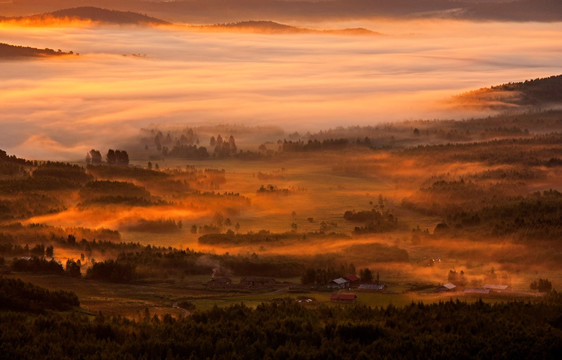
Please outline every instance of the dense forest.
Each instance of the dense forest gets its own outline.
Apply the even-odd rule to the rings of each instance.
[[[530,303],[516,302],[489,304],[479,301],[471,304],[450,300],[430,305],[419,303],[399,308],[392,306],[373,308],[361,305],[344,305],[337,307],[303,305],[289,298],[259,305],[253,309],[242,304],[205,311],[195,311],[188,317],[157,316],[146,309],[142,319],[135,320],[119,317],[106,317],[100,312],[93,318],[74,311],[63,313],[50,312],[37,316],[22,312],[34,311],[39,303],[47,309],[66,309],[79,304],[76,295],[49,291],[16,280],[0,279],[0,341],[3,359],[63,359],[72,357],[84,359],[175,359],[179,358],[200,359],[363,359],[388,358],[399,359],[425,358],[466,358],[471,357],[495,359],[527,358],[550,359],[558,358],[562,352],[562,302],[559,293],[551,292],[542,302]],[[29,306],[8,300],[23,293],[28,294]]]
[[[73,293],[62,291],[51,291],[34,285],[30,283],[26,283],[18,279],[13,279],[0,277],[0,312],[11,311],[40,313],[44,313],[49,310],[54,310],[63,311],[70,310],[80,305],[78,297]]]

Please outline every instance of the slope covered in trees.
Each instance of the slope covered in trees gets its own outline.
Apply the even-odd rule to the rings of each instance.
[[[30,47],[12,45],[4,43],[0,43],[0,58],[10,58],[33,57],[40,57],[55,56],[72,55],[74,52],[63,52],[60,50],[55,51],[55,50],[47,48],[41,49]]]
[[[60,10],[49,13],[49,15],[58,18],[69,18],[85,20],[90,20],[96,22],[120,24],[169,24],[168,22],[157,18],[134,12],[128,11],[121,11],[111,10],[94,7],[79,7]]]
[[[57,310],[61,311],[68,310],[80,305],[78,297],[73,293],[62,291],[51,291],[17,279],[0,278],[0,311],[4,311],[8,310],[13,311],[40,312],[47,310]]]
[[[169,24],[168,22],[160,19],[135,12],[127,11],[110,10],[91,6],[84,6],[65,9],[55,11],[46,13],[28,16],[16,17],[9,17],[0,18],[0,21],[24,21],[30,23],[34,23],[49,22],[53,20],[72,20],[89,21],[108,24],[149,25],[158,25]]]
[[[546,106],[562,103],[562,75],[558,75],[545,78],[539,78],[522,82],[508,83],[477,90],[458,96],[457,99],[460,103],[469,106],[481,106],[500,109],[521,106]]]

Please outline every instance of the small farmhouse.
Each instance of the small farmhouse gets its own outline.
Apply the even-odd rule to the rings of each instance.
[[[346,279],[341,277],[331,281],[328,285],[329,288],[338,289],[344,289],[349,288],[350,282]]]
[[[491,293],[489,289],[477,288],[467,288],[469,289],[465,289],[464,292],[466,294],[481,294],[483,295]]]
[[[359,290],[370,291],[381,291],[385,289],[386,288],[385,284],[362,284],[359,286]]]
[[[456,291],[456,285],[451,283],[447,283],[435,289],[435,292],[449,292]]]
[[[360,280],[356,275],[352,274],[348,274],[343,278],[347,280],[352,284],[359,282]]]
[[[504,292],[510,289],[509,285],[490,284],[486,284],[483,288],[488,290],[491,292]]]

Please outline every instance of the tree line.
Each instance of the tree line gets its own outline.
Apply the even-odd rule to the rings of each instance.
[[[67,314],[49,313],[32,317],[16,312],[0,312],[0,342],[2,346],[2,356],[7,359],[61,359],[70,357],[84,359],[309,359],[373,359],[377,358],[414,359],[484,358],[489,359],[557,359],[562,351],[561,295],[552,292],[543,302],[533,303],[514,302],[489,304],[479,301],[470,304],[451,300],[434,304],[413,303],[403,307],[392,306],[372,308],[360,304],[337,306],[304,306],[289,298],[259,305],[255,308],[240,305],[193,312],[190,317],[175,318],[169,315],[151,315],[147,308],[143,319],[136,320],[120,317],[107,317],[100,313],[93,320],[77,312]],[[20,310],[8,303],[5,310]]]

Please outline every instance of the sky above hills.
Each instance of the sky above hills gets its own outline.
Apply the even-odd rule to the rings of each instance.
[[[443,18],[485,20],[544,21],[562,21],[562,3],[558,0],[327,0],[323,1],[313,0],[175,0],[40,0],[0,0],[0,14],[9,15],[28,15],[39,12],[44,12],[79,6],[94,6],[122,10],[135,11],[163,18],[168,21],[181,22],[209,23],[254,20],[307,20],[316,21],[342,19],[353,19],[375,17],[413,18]]]

